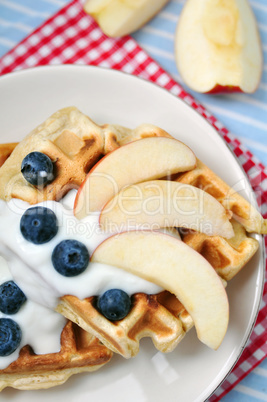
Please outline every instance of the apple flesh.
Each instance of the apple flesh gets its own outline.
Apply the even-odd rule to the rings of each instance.
[[[256,90],[260,82],[262,71],[263,60],[260,37],[258,31],[256,20],[249,4],[248,0],[187,0],[180,16],[175,35],[175,55],[177,67],[185,83],[192,89],[198,92],[205,93],[233,92],[238,91],[251,93]]]
[[[132,33],[141,27],[149,20],[160,11],[161,8],[166,5],[169,0],[89,0],[85,3],[84,10],[93,17],[107,36],[114,37],[120,37]]]
[[[221,280],[212,267],[201,255],[181,241],[163,233],[147,231],[143,232],[136,231],[123,233],[110,237],[98,246],[92,256],[92,261],[107,264],[113,265],[158,285],[172,293],[178,298],[193,319],[199,340],[211,348],[218,349],[225,335],[228,326],[229,314],[228,298]]]
[[[122,232],[128,230],[154,230],[161,227],[181,227],[191,229],[213,236],[217,235],[226,238],[230,238],[234,236],[234,232],[226,210],[214,197],[202,190],[191,185],[173,181],[159,180],[154,180],[141,183],[126,187],[119,192],[116,196],[107,203],[101,212],[99,220],[100,225],[105,231],[118,232]]]
[[[109,200],[125,186],[147,180],[154,179],[180,172],[184,172],[193,169],[196,165],[196,157],[189,147],[177,140],[163,137],[151,137],[131,142],[109,153],[96,164],[88,174],[84,182],[77,193],[74,205],[74,214],[80,220],[90,213],[100,211]]]

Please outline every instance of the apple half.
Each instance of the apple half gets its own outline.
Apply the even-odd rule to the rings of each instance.
[[[180,172],[184,172],[193,169],[196,165],[196,157],[190,148],[178,140],[164,137],[150,137],[131,142],[116,149],[105,156],[94,166],[88,174],[84,182],[79,189],[74,204],[74,214],[79,220],[93,212],[100,211],[109,200],[125,186],[147,180],[159,178]]]
[[[128,230],[153,230],[164,227],[175,227],[191,229],[212,236],[218,235],[228,239],[234,236],[233,226],[229,220],[230,216],[225,208],[212,196],[206,192],[198,188],[191,185],[173,181],[161,180],[153,180],[132,185],[124,188],[112,199],[107,203],[101,212],[99,220],[100,225],[103,230],[113,232],[122,232]]]
[[[172,293],[179,299],[193,319],[199,340],[211,348],[218,349],[225,335],[228,326],[229,314],[228,298],[221,280],[212,267],[201,255],[184,243],[171,236],[162,233],[149,231],[145,232],[124,232],[110,237],[98,246],[94,252],[91,259],[95,262],[113,265],[158,285]]]
[[[248,0],[187,0],[180,16],[175,35],[175,56],[177,67],[185,83],[192,89],[198,92],[205,93],[231,92],[238,91],[252,93],[257,89],[261,79],[263,62],[261,43],[256,20]]]
[[[160,11],[161,8],[166,5],[169,0],[87,0],[84,6],[84,10],[93,17],[107,36],[114,37],[120,37],[132,33],[141,27],[149,20]]]

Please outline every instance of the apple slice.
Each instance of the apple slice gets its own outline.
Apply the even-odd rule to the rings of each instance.
[[[113,265],[154,283],[171,292],[179,299],[193,319],[199,339],[205,344],[214,349],[218,348],[222,341],[227,330],[229,315],[228,299],[221,280],[212,267],[201,255],[181,241],[177,240],[172,236],[157,232],[136,232],[124,232],[110,237],[98,246],[92,256],[92,261],[107,264]]]
[[[125,186],[147,180],[163,177],[172,174],[193,169],[196,164],[196,157],[189,147],[177,140],[163,137],[152,137],[134,141],[118,148],[101,159],[91,170],[77,193],[74,205],[74,213],[77,218],[81,219],[90,213],[100,211],[105,204],[118,192]]]
[[[184,81],[191,89],[203,93],[209,93],[239,91],[251,93],[256,90],[260,82],[262,71],[263,59],[260,38],[255,17],[247,0],[187,0],[180,16],[175,35],[175,54],[177,66]]]
[[[87,0],[84,7],[85,12],[91,15],[98,23],[105,34],[111,37],[117,37],[126,35],[138,29],[146,23],[150,19],[159,12],[162,7],[170,0]]]
[[[141,183],[126,187],[119,192],[116,196],[107,203],[101,212],[99,222],[104,231],[121,232],[128,230],[153,230],[163,227],[180,227],[192,229],[212,236],[217,235],[226,238],[230,238],[234,236],[233,228],[229,220],[230,217],[225,209],[214,197],[202,190],[191,185],[173,181],[159,180],[154,180]]]

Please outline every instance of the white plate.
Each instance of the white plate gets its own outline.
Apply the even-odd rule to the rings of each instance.
[[[231,185],[240,190],[255,204],[254,198],[246,177],[235,158],[216,131],[199,115],[182,101],[164,90],[144,80],[115,71],[87,66],[47,66],[10,74],[0,78],[1,143],[20,140],[33,128],[58,109],[66,106],[75,105],[98,123],[114,123],[134,127],[145,122],[158,125],[191,147],[200,158]],[[87,401],[102,402],[106,400],[112,402],[178,401],[188,402],[205,400],[223,380],[235,363],[243,349],[254,324],[261,298],[264,274],[264,249],[261,235],[256,237],[260,243],[259,251],[242,272],[230,282],[227,288],[230,304],[230,325],[226,336],[218,351],[211,350],[199,342],[193,328],[172,354],[162,354],[155,350],[150,339],[142,340],[140,353],[134,359],[126,360],[119,356],[114,356],[110,363],[98,372],[74,376],[64,385],[47,390],[30,392],[7,389],[1,393],[1,400],[24,401]]]

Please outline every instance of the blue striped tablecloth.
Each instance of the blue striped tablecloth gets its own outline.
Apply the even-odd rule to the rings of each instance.
[[[170,0],[167,6],[152,20],[140,30],[133,34],[134,38],[148,53],[155,60],[180,83],[231,131],[235,134],[246,147],[266,166],[267,162],[267,0],[249,0],[256,16],[261,37],[264,55],[264,63],[262,81],[256,93],[251,95],[243,94],[235,94],[219,96],[204,95],[195,93],[187,88],[182,81],[175,64],[174,55],[174,32],[185,0]],[[0,0],[0,57],[2,56],[53,14],[70,1],[68,0]],[[267,360],[265,360],[227,395],[222,401],[239,401],[246,402],[267,401]]]

